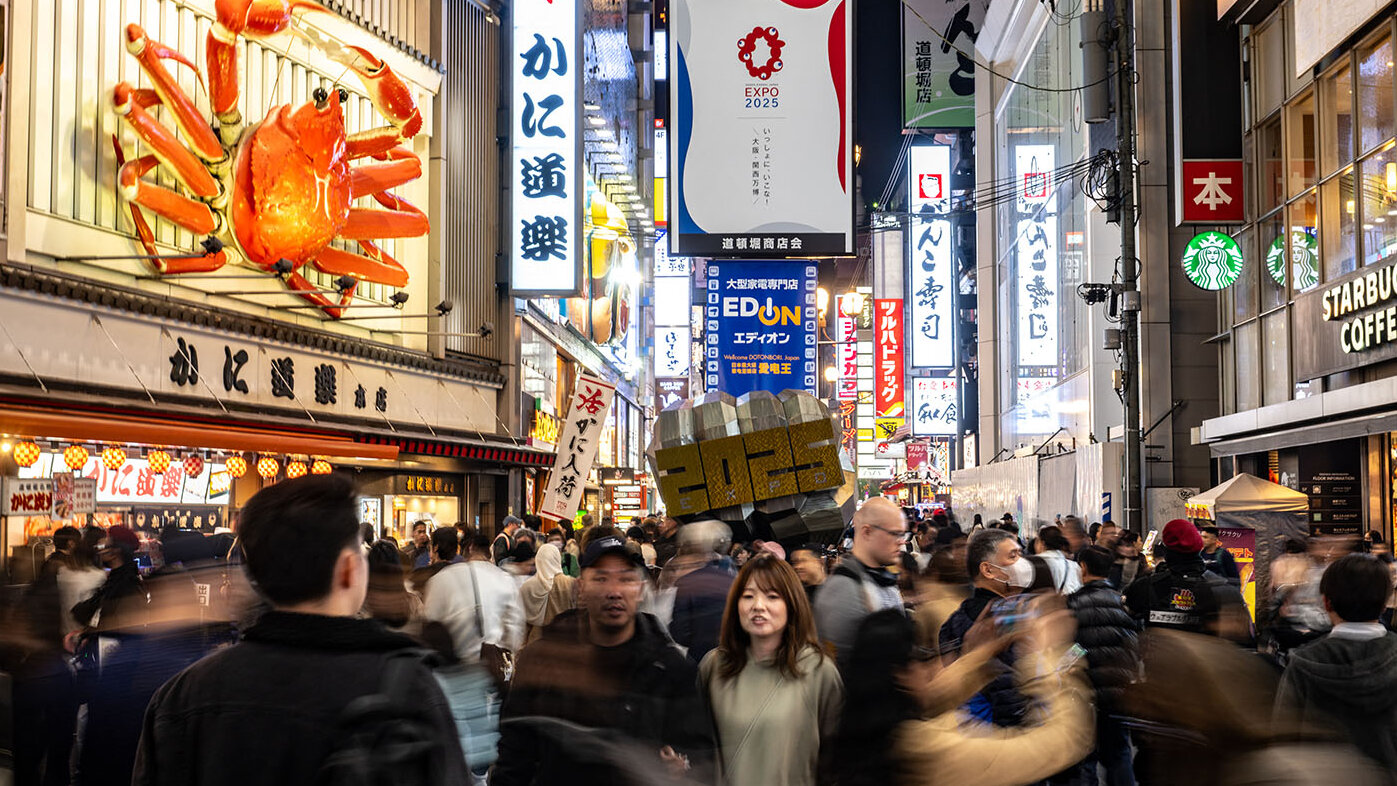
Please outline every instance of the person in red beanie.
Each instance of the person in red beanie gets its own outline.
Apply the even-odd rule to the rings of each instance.
[[[1145,626],[1221,636],[1240,644],[1249,645],[1253,642],[1252,628],[1246,606],[1239,590],[1220,576],[1207,570],[1201,555],[1203,540],[1198,529],[1188,520],[1176,519],[1167,523],[1161,537],[1166,550],[1165,559],[1152,574],[1137,579],[1124,590],[1125,602],[1132,615]]]

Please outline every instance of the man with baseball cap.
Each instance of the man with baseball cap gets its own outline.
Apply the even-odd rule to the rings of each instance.
[[[619,757],[642,773],[652,773],[649,783],[664,773],[702,776],[711,772],[714,735],[697,689],[696,668],[674,644],[656,617],[638,611],[645,582],[643,557],[620,537],[609,535],[593,540],[581,554],[577,609],[563,612],[519,655],[516,673],[501,715],[500,755],[491,778],[492,786],[568,783],[583,784],[612,782],[610,762],[615,762],[618,740],[634,749]],[[536,735],[545,735],[556,744],[538,746]]]
[[[1134,617],[1148,627],[1160,628],[1215,635],[1243,644],[1252,643],[1252,632],[1249,615],[1239,590],[1217,574],[1208,571],[1202,558],[1203,540],[1197,528],[1186,519],[1168,521],[1162,533],[1162,541],[1166,550],[1164,562],[1149,575],[1137,579],[1127,587],[1124,594],[1126,605]]]

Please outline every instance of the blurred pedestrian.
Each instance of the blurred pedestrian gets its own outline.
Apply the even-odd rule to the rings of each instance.
[[[912,617],[917,627],[919,645],[939,651],[939,638],[942,627],[966,599],[969,594],[969,580],[967,576],[963,551],[958,560],[954,549],[942,548],[932,554],[928,570],[918,583],[917,588],[918,601]]]
[[[1121,533],[1113,548],[1115,558],[1108,581],[1117,591],[1122,591],[1137,578],[1150,572],[1147,561],[1141,552],[1139,534],[1127,531]]]
[[[887,497],[876,497],[866,501],[853,518],[853,546],[821,588],[815,600],[815,614],[818,634],[842,667],[849,655],[858,626],[868,614],[884,609],[904,610],[903,601],[897,585],[897,576],[887,569],[899,561],[903,546],[910,536],[900,508]]]
[[[1105,580],[1113,566],[1113,553],[1101,546],[1091,546],[1079,551],[1077,561],[1083,573],[1083,587],[1066,598],[1077,624],[1076,642],[1085,649],[1089,676],[1096,697],[1096,750],[1084,763],[1084,773],[1089,783],[1095,783],[1097,763],[1105,768],[1107,786],[1132,786],[1134,782],[1129,732],[1119,717],[1122,711],[1121,698],[1139,678],[1139,652],[1138,625],[1125,608],[1120,593]]]
[[[499,566],[510,554],[515,545],[515,535],[519,530],[522,524],[522,519],[512,515],[507,515],[502,522],[502,529],[493,539],[491,548],[493,562]]]
[[[947,620],[940,630],[939,639],[941,653],[953,661],[967,652],[966,639],[972,628],[990,606],[1001,599],[1018,594],[1031,585],[1035,577],[1033,565],[1021,554],[1017,541],[1010,532],[1000,529],[986,529],[971,536],[966,553],[966,568],[974,588],[973,592]],[[1013,653],[1006,650],[998,655],[1005,669],[971,698],[967,706],[970,713],[980,720],[1000,726],[1016,726],[1022,723],[1029,708],[1028,699],[1017,690],[1011,673],[1015,665]]]
[[[412,525],[411,533],[412,545],[407,552],[411,567],[414,569],[426,567],[430,562],[430,540],[426,520],[419,520]]]
[[[1147,627],[1217,635],[1241,644],[1251,644],[1253,640],[1249,613],[1239,590],[1214,573],[1207,571],[1200,554],[1204,542],[1197,528],[1189,520],[1177,519],[1166,523],[1161,540],[1165,548],[1165,559],[1151,574],[1137,579],[1125,589],[1125,604],[1133,616]]]
[[[354,618],[365,602],[369,573],[360,541],[357,493],[349,479],[332,473],[287,480],[256,493],[243,509],[239,531],[247,572],[272,607],[237,643],[196,663],[162,686],[146,712],[132,785],[139,786],[239,786],[339,782],[344,776],[331,765],[348,755],[362,761],[363,726],[353,735],[339,725],[355,700],[388,691],[375,722],[403,736],[393,780],[400,783],[464,783],[465,764],[445,700],[411,638],[386,630],[379,621]]]
[[[717,645],[726,599],[736,573],[732,560],[725,555],[731,544],[731,531],[726,524],[716,520],[692,522],[685,526],[681,539],[681,554],[702,562],[700,566],[677,580],[673,609],[669,630],[675,642],[687,650],[689,659],[696,664]]]
[[[382,621],[387,627],[415,637],[421,634],[422,624],[423,602],[421,596],[407,587],[407,558],[390,539],[380,539],[371,545],[368,555],[369,580],[364,608],[365,616]]]
[[[1339,558],[1326,568],[1319,586],[1324,604],[1334,624],[1327,636],[1292,651],[1277,696],[1277,706],[1297,705],[1305,718],[1324,724],[1337,723],[1358,749],[1390,770],[1397,773],[1397,634],[1387,630],[1379,620],[1385,609],[1392,591],[1390,570],[1382,561],[1370,555],[1354,554]]]
[[[1046,605],[1028,616],[1017,636],[1022,640],[1018,687],[1040,708],[1020,729],[964,727],[955,706],[997,671],[995,654],[1006,649],[1010,638],[995,635],[991,624],[981,624],[983,643],[969,648],[961,659],[949,665],[933,651],[916,646],[913,624],[894,611],[882,611],[869,616],[860,627],[848,669],[845,706],[836,756],[840,786],[881,786],[892,783],[962,786],[1015,786],[1040,781],[1081,759],[1090,748],[1091,707],[1089,690],[1080,666],[1072,653],[1072,623],[1070,615]]]
[[[589,541],[582,555],[577,609],[560,614],[518,657],[518,667],[503,709],[499,758],[491,775],[491,786],[549,785],[589,786],[614,783],[614,772],[600,752],[627,743],[641,752],[640,766],[660,766],[675,776],[691,772],[698,780],[712,780],[713,733],[698,692],[696,667],[673,645],[654,616],[638,612],[644,580],[642,556],[627,549],[623,538],[610,535]],[[562,746],[538,746],[530,732],[529,720],[541,718],[564,720],[568,728],[585,727],[592,743],[585,762]]]
[[[535,574],[525,581],[520,590],[523,614],[526,624],[525,645],[540,637],[544,627],[551,623],[562,612],[576,608],[575,589],[576,580],[564,573],[562,569],[564,555],[555,543],[549,541],[540,548],[535,559]]]
[[[827,578],[821,546],[814,544],[807,544],[793,549],[789,556],[789,561],[799,577],[802,585],[809,601],[813,604],[816,594]]]
[[[458,540],[458,530],[454,528],[440,527],[432,531],[429,542],[430,561],[427,567],[414,570],[411,575],[411,580],[414,590],[425,597],[427,584],[436,575],[449,566],[464,561],[459,552],[462,543]]]
[[[680,528],[679,522],[671,517],[665,517],[660,522],[658,527],[659,537],[654,544],[656,549],[656,564],[663,569],[672,558],[677,554],[679,546],[678,535]]]
[[[824,655],[815,633],[812,612],[795,571],[773,554],[761,553],[750,560],[739,573],[727,598],[719,646],[704,658],[699,670],[700,680],[711,710],[719,746],[723,781],[731,786],[800,786],[832,782],[833,774],[828,763],[842,705],[842,683],[833,662]]]
[[[1219,537],[1219,529],[1214,526],[1205,526],[1200,528],[1200,532],[1203,543],[1203,548],[1200,555],[1204,562],[1206,569],[1224,578],[1229,584],[1240,587],[1240,574],[1235,559],[1228,549],[1222,547]]]
[[[1050,525],[1040,528],[1037,538],[1042,547],[1040,554],[1052,572],[1052,587],[1059,594],[1068,595],[1080,589],[1082,585],[1080,566],[1068,555],[1075,554],[1072,544],[1064,533],[1058,527]]]

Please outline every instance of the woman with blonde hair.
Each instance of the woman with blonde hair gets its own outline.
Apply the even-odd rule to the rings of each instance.
[[[699,668],[702,693],[709,706],[718,738],[724,781],[731,786],[793,786],[830,782],[832,769],[827,765],[842,708],[843,688],[836,666],[821,650],[815,631],[813,614],[800,580],[792,567],[772,553],[760,553],[747,562],[736,577],[727,599],[717,647],[705,656]]]

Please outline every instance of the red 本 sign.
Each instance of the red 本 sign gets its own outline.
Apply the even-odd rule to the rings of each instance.
[[[1245,221],[1243,165],[1241,159],[1197,159],[1183,161],[1180,186],[1182,193],[1182,218],[1185,223],[1239,223]]]
[[[875,362],[875,418],[899,418],[905,416],[904,361],[903,299],[877,299],[874,304]]]

